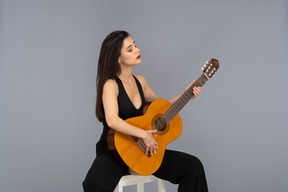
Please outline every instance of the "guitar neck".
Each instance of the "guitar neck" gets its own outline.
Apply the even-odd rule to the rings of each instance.
[[[194,95],[193,90],[194,87],[201,87],[210,79],[206,76],[207,75],[203,73],[195,82],[192,86],[191,86],[181,95],[179,99],[175,101],[172,105],[165,113],[162,117],[164,119],[168,125],[169,123],[181,110],[191,99]]]

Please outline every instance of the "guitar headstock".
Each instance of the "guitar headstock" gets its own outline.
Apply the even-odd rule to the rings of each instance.
[[[218,69],[219,67],[219,63],[217,59],[213,59],[213,57],[211,60],[206,62],[202,68],[203,73],[205,74],[207,78],[211,78],[215,73]]]

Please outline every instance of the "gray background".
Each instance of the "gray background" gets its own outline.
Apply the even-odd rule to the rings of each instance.
[[[288,75],[287,59],[288,47],[288,4],[286,0],[264,1],[258,0],[204,1],[130,1],[54,0],[50,1],[36,0],[1,0],[0,5],[0,86],[0,192],[7,192],[78,192],[83,190],[81,184],[95,156],[95,144],[99,139],[102,129],[94,114],[96,94],[95,85],[96,69],[101,43],[108,33],[114,30],[123,29],[130,33],[140,48],[143,62],[135,68],[135,73],[143,74],[158,97],[167,99],[181,92],[193,79],[197,79],[201,74],[201,68],[205,61],[214,57],[220,60],[220,68],[213,78],[207,82],[201,95],[186,106],[181,113],[184,125],[183,134],[171,144],[167,148],[188,152],[200,158],[204,164],[210,191],[217,192],[288,192],[288,156],[287,152],[288,118]],[[177,186],[166,182],[167,191],[176,191]],[[156,184],[151,184],[146,186],[151,192],[156,189]],[[128,187],[125,191],[135,191],[134,187]]]

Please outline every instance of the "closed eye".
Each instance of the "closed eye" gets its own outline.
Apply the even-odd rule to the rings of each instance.
[[[132,45],[130,45],[126,48],[128,52],[132,52],[133,51],[132,46]],[[133,46],[137,48],[136,43],[135,45],[135,41],[134,40],[133,45]]]

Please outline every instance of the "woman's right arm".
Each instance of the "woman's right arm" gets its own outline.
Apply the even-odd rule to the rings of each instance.
[[[115,80],[108,79],[103,88],[103,93],[102,97],[105,116],[106,121],[109,127],[115,130],[123,133],[129,135],[142,139],[146,146],[147,147],[146,154],[148,154],[148,150],[151,154],[156,154],[156,149],[158,148],[156,140],[154,139],[152,135],[155,131],[156,130],[151,130],[147,131],[139,128],[128,123],[122,119],[118,116],[118,102],[117,98],[119,93],[118,92],[118,86]]]

